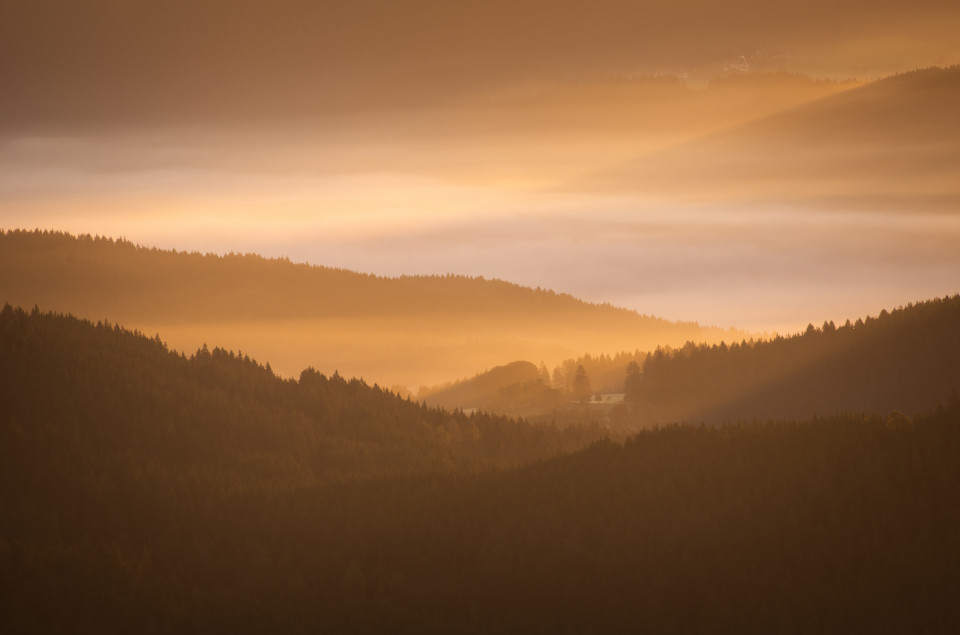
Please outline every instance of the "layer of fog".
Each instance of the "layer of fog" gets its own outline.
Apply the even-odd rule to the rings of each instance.
[[[0,146],[0,226],[55,229],[124,237],[145,245],[205,252],[249,252],[385,275],[453,273],[494,277],[679,320],[762,331],[800,329],[809,322],[851,318],[960,289],[960,228],[955,213],[960,187],[950,175],[959,157],[951,107],[958,93],[955,71],[915,76],[876,87],[817,81],[794,75],[738,75],[697,90],[672,77],[520,84],[483,102],[387,114],[359,114],[215,125],[80,129],[60,134],[8,133]],[[841,130],[836,147],[822,144],[823,131]],[[921,112],[923,122],[898,118],[904,112]]]
[[[457,183],[424,174],[237,170],[207,165],[192,167],[181,156],[143,166],[136,154],[114,148],[111,166],[102,157],[87,164],[67,161],[6,161],[0,174],[0,226],[37,227],[124,237],[145,245],[205,252],[249,252],[385,275],[451,273],[486,276],[563,291],[588,300],[612,303],[669,318],[761,331],[801,329],[806,323],[875,313],[882,308],[956,291],[960,286],[960,219],[944,214],[903,214],[856,205],[851,210],[778,204],[690,203],[648,198],[641,193],[561,193],[519,182]],[[44,140],[45,147],[75,151],[77,142]],[[23,149],[7,146],[3,156]]]

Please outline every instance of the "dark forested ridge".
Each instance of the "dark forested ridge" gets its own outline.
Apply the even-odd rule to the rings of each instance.
[[[0,314],[0,626],[4,632],[658,632],[955,632],[960,626],[954,607],[960,588],[960,402],[953,400],[921,416],[832,416],[809,421],[705,427],[674,426],[643,432],[621,444],[602,440],[586,450],[516,469],[488,472],[452,470],[455,466],[509,465],[588,442],[591,431],[565,434],[504,419],[452,415],[418,406],[357,382],[306,371],[299,381],[279,380],[267,368],[218,350],[188,358],[166,351],[160,342],[113,327],[6,307]]]
[[[2,395],[5,466],[14,473],[35,471],[22,462],[53,461],[42,470],[45,480],[72,482],[96,481],[109,490],[134,481],[159,479],[183,469],[203,487],[288,489],[345,478],[445,470],[470,470],[511,465],[577,449],[603,436],[599,429],[555,429],[481,414],[470,416],[428,408],[361,381],[304,370],[298,380],[283,380],[244,355],[205,347],[189,358],[168,350],[162,342],[105,323],[95,324],[73,318],[6,307],[0,314],[0,390]]]
[[[960,392],[960,295],[910,305],[838,327],[828,321],[819,328],[810,325],[803,334],[766,341],[702,346],[687,345],[684,349],[651,353],[644,362],[642,377],[626,397],[633,403],[635,418],[644,423],[687,421],[706,422],[777,419],[801,419],[840,412],[886,413],[895,410],[911,414],[923,412]]]
[[[831,321],[789,337],[703,345],[688,343],[681,348],[659,347],[655,353],[622,353],[615,356],[586,356],[565,361],[551,372],[528,362],[516,362],[446,386],[420,391],[425,401],[451,409],[480,407],[484,410],[561,422],[596,419],[621,429],[679,422],[712,423],[775,419],[802,419],[841,412],[884,414],[896,410],[911,414],[924,412],[960,392],[960,295],[913,304],[838,326]],[[582,371],[594,393],[625,393],[626,407],[584,409],[569,402],[580,401],[572,384]]]

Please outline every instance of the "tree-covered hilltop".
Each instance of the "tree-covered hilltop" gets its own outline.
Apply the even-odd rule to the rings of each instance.
[[[266,368],[219,351],[183,358],[154,341],[113,327],[7,308],[0,313],[0,628],[5,632],[509,632],[956,632],[960,558],[960,403],[955,400],[919,417],[834,415],[807,422],[668,427],[642,432],[622,443],[603,440],[579,452],[510,470],[456,472],[451,466],[509,465],[589,441],[590,430],[575,437],[502,419],[452,415],[418,406],[364,385],[306,371],[300,381],[280,381]]]
[[[552,372],[542,361],[539,367],[528,361],[517,361],[487,370],[472,377],[432,387],[421,386],[416,396],[432,405],[439,405],[447,409],[462,408],[479,408],[485,411],[516,416],[542,416],[564,408],[564,404],[584,401],[602,394],[623,393],[625,374],[629,365],[644,361],[646,354],[639,351],[631,352],[624,351],[613,355],[604,354],[596,355],[586,354],[576,358],[567,359],[553,367]]]
[[[675,323],[613,306],[587,303],[565,294],[494,280],[453,275],[384,277],[245,254],[218,255],[169,251],[138,246],[126,241],[56,232],[15,230],[0,233],[0,302],[67,313],[94,320],[108,320],[161,336],[176,349],[195,350],[206,340],[271,361],[275,371],[294,377],[303,367],[314,366],[329,376],[335,369],[348,376],[363,376],[382,385],[434,385],[515,359],[558,360],[591,351],[621,350],[637,346],[649,351],[662,344],[679,346],[688,341],[717,342],[744,334],[687,323]]]
[[[479,414],[469,416],[426,407],[360,381],[304,370],[298,380],[283,380],[245,355],[205,347],[189,358],[168,350],[161,341],[103,323],[95,324],[69,317],[15,309],[7,305],[0,314],[0,394],[4,463],[13,484],[29,493],[29,474],[38,477],[37,487],[97,487],[116,494],[132,483],[154,482],[159,487],[181,487],[186,480],[198,487],[243,491],[254,489],[291,489],[342,478],[509,466],[581,448],[606,434],[597,428],[562,430]]]
[[[427,317],[434,312],[439,319],[454,315],[480,320],[497,317],[511,317],[516,320],[594,320],[598,327],[638,329],[643,337],[675,339],[677,332],[690,340],[706,339],[713,331],[693,323],[677,323],[604,304],[587,303],[563,293],[531,288],[499,280],[457,275],[383,277],[335,268],[294,263],[286,259],[272,259],[252,254],[217,255],[142,247],[125,240],[49,231],[0,231],[0,289],[2,300],[21,307],[36,304],[84,316],[97,313],[119,321],[132,319],[215,320],[336,317],[353,318],[382,315]]]
[[[563,399],[562,393],[552,388],[549,379],[549,374],[545,367],[540,368],[528,361],[516,361],[481,372],[473,377],[433,388],[421,387],[417,394],[417,399],[423,399],[428,405],[435,405],[448,409],[480,409],[484,411],[508,414],[538,412],[545,408],[559,405]]]
[[[801,419],[838,412],[886,413],[897,409],[909,414],[921,413],[960,392],[960,295],[914,304],[841,326],[826,321],[819,329],[810,324],[804,333],[765,341],[701,346],[688,345],[678,350],[660,350],[646,357],[642,374],[626,397],[633,404],[635,420],[646,424],[683,421],[700,422],[779,419]]]
[[[417,393],[429,403],[451,408],[480,407],[487,411],[567,425],[579,421],[598,421],[620,430],[674,422],[713,423],[774,419],[802,419],[839,412],[886,413],[897,409],[911,414],[921,413],[960,392],[960,295],[918,303],[838,326],[831,321],[792,336],[709,345],[689,343],[680,348],[658,347],[654,353],[628,352],[568,359],[550,371],[527,362],[517,362],[482,373],[475,377]],[[625,406],[595,404],[595,408],[581,408],[573,385],[579,373],[590,382],[592,393],[625,393]]]

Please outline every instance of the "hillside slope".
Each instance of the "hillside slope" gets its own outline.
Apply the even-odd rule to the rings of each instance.
[[[141,248],[128,242],[47,232],[10,231],[0,234],[0,302],[68,313],[95,320],[106,319],[162,337],[173,349],[195,350],[208,341],[270,361],[276,370],[291,377],[307,366],[351,376],[362,376],[382,384],[437,384],[518,358],[544,360],[551,364],[587,351],[652,350],[658,345],[729,340],[731,333],[690,323],[675,323],[612,306],[589,304],[566,295],[495,280],[449,276],[386,278],[247,255],[215,256]]]
[[[205,347],[189,358],[166,349],[160,341],[113,326],[7,307],[0,312],[0,391],[3,465],[8,476],[4,501],[30,494],[31,487],[86,487],[90,478],[103,479],[110,490],[144,479],[193,479],[196,488],[234,491],[286,490],[340,479],[450,470],[465,471],[511,465],[578,448],[603,436],[598,429],[557,430],[485,415],[465,416],[426,407],[355,379],[328,377],[312,369],[303,370],[298,380],[284,380],[245,356]],[[42,480],[34,482],[23,480],[29,472]]]
[[[833,209],[876,209],[906,211],[956,211],[960,193],[956,175],[960,167],[960,122],[955,114],[960,108],[960,65],[946,68],[929,68],[893,76],[803,105],[616,167],[587,179],[588,187],[610,187],[699,200],[726,200],[773,202],[780,206],[796,203],[829,205]]]
[[[802,419],[839,412],[863,412],[881,414],[898,410],[910,415],[923,412],[960,393],[960,295],[915,304],[837,327],[830,321],[818,329],[810,325],[805,333],[766,341],[702,347],[688,346],[678,351],[659,351],[647,357],[637,389],[626,396],[634,405],[636,419],[645,424],[680,421],[707,422],[778,419]]]
[[[521,411],[528,407],[540,407],[544,404],[557,404],[562,398],[561,392],[551,389],[549,381],[533,363],[526,361],[517,361],[505,365],[496,367],[472,377],[430,390],[418,392],[418,398],[423,398],[429,405],[435,405],[451,410],[456,408],[471,409],[480,409],[488,412]]]
[[[500,419],[455,416],[417,406],[367,386],[306,371],[298,382],[278,380],[266,368],[215,350],[188,359],[165,351],[160,343],[113,327],[6,308],[0,314],[0,627],[5,632],[335,632],[339,633],[588,632],[810,632],[815,631],[952,632],[957,630],[960,496],[960,403],[955,401],[919,417],[832,416],[812,422],[708,427],[672,426],[639,434],[623,444],[600,442],[583,451],[511,470],[477,473],[449,467],[514,464],[541,456],[546,447],[573,448],[595,437],[582,429],[578,437]]]

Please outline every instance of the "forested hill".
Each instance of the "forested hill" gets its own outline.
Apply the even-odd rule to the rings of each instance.
[[[589,351],[652,350],[658,345],[682,345],[685,341],[716,342],[742,334],[685,323],[674,323],[612,306],[587,303],[566,295],[495,280],[457,276],[432,276],[388,278],[249,255],[208,255],[144,248],[125,241],[42,231],[0,231],[0,302],[67,313],[94,320],[105,319],[152,334],[158,332],[169,345],[180,350],[195,350],[205,341],[270,360],[276,371],[291,377],[309,365],[331,375],[335,369],[348,376],[362,376],[384,385],[434,385],[515,359],[534,359],[554,363]]]
[[[109,325],[7,307],[0,314],[0,453],[6,474],[4,502],[42,488],[98,487],[120,497],[134,484],[149,482],[161,488],[176,488],[191,480],[196,487],[233,490],[290,489],[337,479],[509,466],[581,448],[605,434],[596,428],[558,430],[485,415],[464,416],[422,406],[360,381],[303,370],[298,381],[279,379],[267,366],[219,349],[202,349],[190,358],[166,349],[162,342]]]
[[[952,401],[923,416],[832,416],[814,422],[668,427],[641,433],[622,444],[602,441],[578,453],[503,472],[410,474],[409,470],[467,460],[476,451],[484,463],[523,460],[568,437],[498,419],[456,417],[421,408],[360,384],[306,372],[299,382],[277,380],[267,369],[217,351],[186,358],[167,352],[160,344],[112,327],[5,308],[0,316],[0,631],[11,633],[90,632],[581,633],[956,632],[960,517],[960,402]],[[383,478],[346,479],[373,472]]]
[[[613,355],[584,355],[578,358],[567,359],[550,369],[542,363],[539,368],[528,361],[518,361],[480,373],[473,377],[433,387],[421,387],[417,394],[417,399],[424,399],[428,404],[441,406],[449,410],[457,408],[479,408],[489,412],[527,416],[540,415],[553,410],[564,402],[605,393],[623,393],[628,366],[631,362],[643,363],[646,353],[640,351],[624,352]],[[589,388],[588,395],[581,394],[586,386],[574,387],[580,372]]]
[[[472,409],[478,408],[488,412],[521,411],[530,406],[534,412],[545,405],[556,405],[562,398],[561,392],[551,389],[550,376],[545,366],[541,369],[527,361],[516,361],[478,374],[474,377],[432,389],[425,388],[418,392],[417,397],[422,398],[429,404],[437,405],[449,410],[460,408]]]
[[[635,416],[644,423],[684,421],[732,421],[758,419],[797,419],[843,412],[885,413],[896,410],[909,414],[923,412],[960,393],[960,294],[907,306],[838,327],[829,321],[818,328],[810,325],[803,334],[754,343],[707,346],[689,346],[677,351],[659,351],[646,357],[642,375],[626,398],[634,403]]]
[[[612,306],[587,303],[568,295],[480,277],[453,276],[407,276],[388,278],[325,267],[293,263],[285,259],[268,259],[252,254],[215,255],[144,248],[127,241],[57,232],[16,230],[0,233],[0,291],[3,301],[22,306],[38,305],[81,314],[99,314],[120,319],[157,319],[187,321],[252,319],[355,318],[374,316],[468,316],[478,320],[511,317],[522,320],[586,320],[616,328],[630,327],[668,335],[673,330],[695,333],[699,330],[693,323],[678,324]]]

